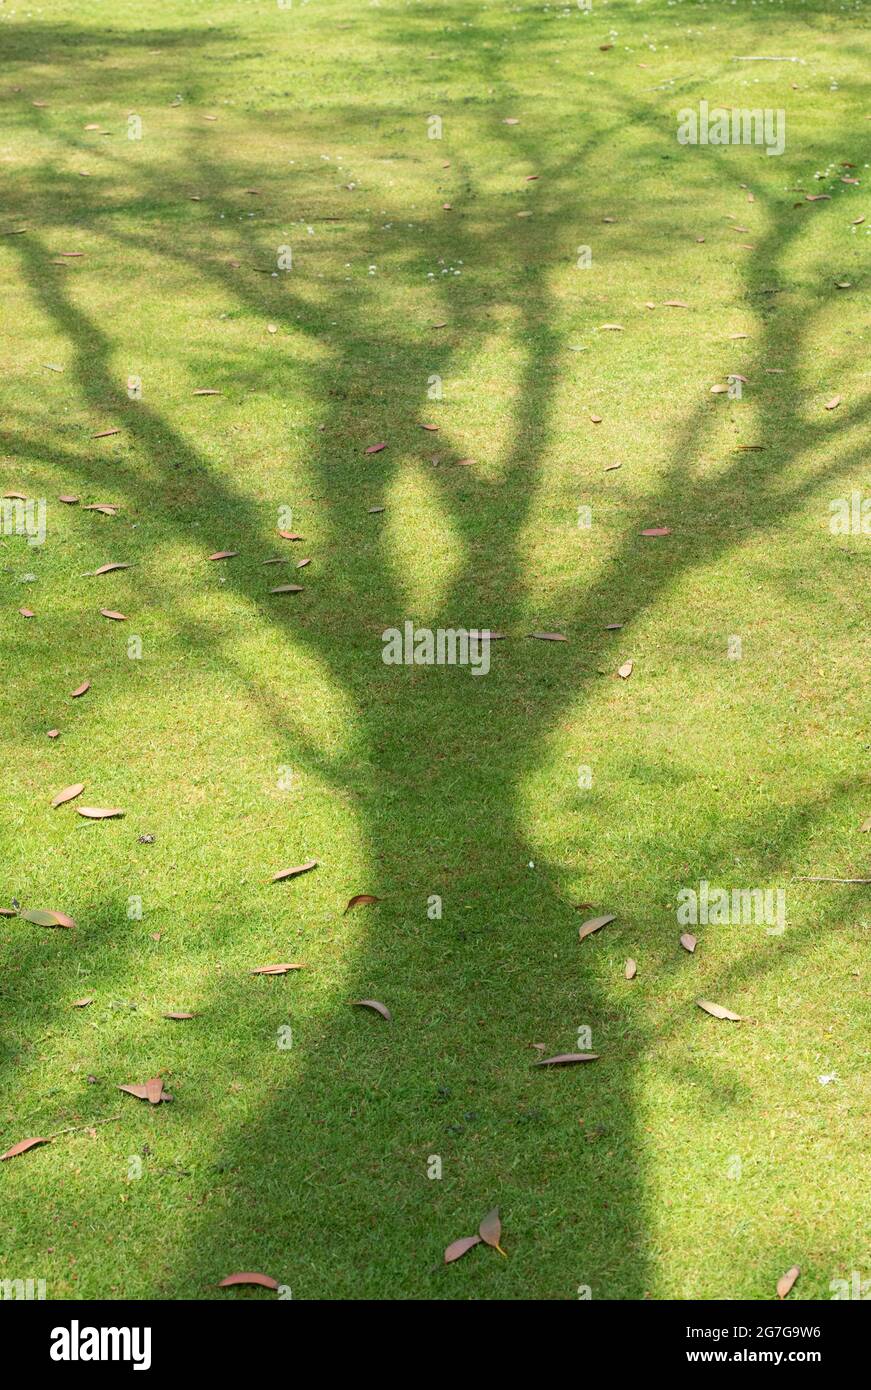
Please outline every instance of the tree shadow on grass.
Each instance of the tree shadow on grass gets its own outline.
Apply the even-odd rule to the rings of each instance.
[[[281,305],[272,286],[196,255],[156,227],[132,236],[112,228],[119,245],[145,247],[220,284],[247,310],[323,336],[325,323],[342,313],[326,364],[307,371],[311,399],[324,403],[323,429],[310,445],[305,470],[324,500],[329,563],[306,590],[307,607],[289,617],[275,612],[260,574],[229,570],[227,578],[276,636],[313,654],[356,711],[355,724],[374,770],[360,787],[352,769],[307,741],[275,692],[261,691],[263,716],[293,749],[294,760],[355,795],[371,876],[389,891],[365,932],[348,923],[344,982],[320,1031],[301,1039],[299,1071],[248,1127],[222,1142],[221,1164],[233,1174],[213,1212],[195,1216],[176,1269],[158,1290],[165,1297],[207,1286],[232,1267],[267,1266],[305,1297],[480,1297],[482,1285],[472,1259],[446,1277],[430,1261],[499,1199],[516,1243],[513,1261],[496,1267],[488,1297],[571,1297],[566,1267],[598,1297],[640,1298],[652,1275],[645,1251],[647,1194],[636,1095],[637,1062],[650,1048],[648,1033],[613,1005],[593,953],[574,944],[573,901],[585,893],[572,860],[544,862],[524,821],[523,787],[539,766],[545,741],[569,708],[598,695],[597,661],[614,659],[605,624],[619,617],[625,636],[683,576],[728,553],[750,526],[772,528],[862,455],[850,450],[829,470],[812,467],[814,450],[834,426],[785,420],[778,405],[762,408],[754,421],[754,438],[786,440],[778,459],[742,456],[711,479],[695,467],[713,412],[709,402],[687,412],[657,490],[625,509],[619,544],[591,582],[533,606],[524,539],[552,436],[560,336],[551,280],[562,233],[572,211],[557,197],[530,233],[497,200],[480,193],[447,229],[439,216],[419,219],[453,263],[487,264],[496,307],[514,314],[514,347],[522,362],[512,423],[496,486],[454,465],[465,451],[442,430],[441,463],[426,475],[459,538],[463,560],[431,626],[490,626],[512,634],[480,682],[464,671],[393,670],[380,663],[380,630],[411,617],[387,543],[360,537],[361,495],[384,496],[412,461],[425,468],[412,430],[431,415],[425,384],[434,371],[444,376],[487,335],[475,286],[444,299],[457,331],[438,345],[406,323],[373,325],[364,291],[338,289],[317,314],[291,289]],[[203,545],[221,549],[229,529],[267,544],[262,512],[149,403],[129,403],[112,376],[110,338],[43,269],[48,248],[30,235],[17,246],[24,278],[75,352],[74,379],[83,402],[96,412],[113,406],[136,453],[114,470],[113,483],[133,511],[146,507],[171,466],[195,476]],[[603,1061],[574,1075],[530,1072],[528,1044],[544,1036],[552,1051],[571,1050],[574,1029],[589,1022]],[[664,976],[687,967],[670,949],[675,932],[616,888],[606,906],[646,938]],[[244,174],[199,149],[174,180],[218,201]],[[809,945],[809,932],[748,955],[715,982],[726,991]],[[757,295],[799,231],[775,224],[747,265],[748,292]],[[797,365],[804,328],[794,316],[765,326],[756,358]],[[821,808],[812,804],[770,827],[771,852],[788,863]],[[9,434],[6,448],[63,462],[82,484],[103,481],[103,466]],[[559,182],[547,130],[509,146]],[[395,1007],[392,1027],[343,1007],[346,998],[375,993]],[[178,645],[196,660],[212,640],[181,610]],[[403,366],[380,404],[360,362]],[[638,530],[679,517],[679,544],[646,547]],[[568,647],[525,644],[523,631],[560,625],[571,637]],[[355,260],[369,246],[374,227],[354,225],[344,235]],[[275,250],[253,236],[238,247],[250,266]],[[360,463],[363,446],[386,431],[391,448]],[[675,881],[665,865],[649,901],[668,899]],[[443,1183],[425,1181],[430,1151],[445,1159]],[[431,893],[444,898],[445,918],[432,924],[424,911]],[[159,527],[171,541],[185,517],[168,510]],[[237,375],[253,388],[271,381],[243,366]],[[259,1211],[260,1227],[240,1226],[240,1211]],[[861,424],[865,410],[856,407],[836,428]],[[610,190],[589,213],[599,220],[614,197]],[[702,852],[693,870],[703,877],[713,867]],[[410,252],[403,272],[410,279],[421,257]],[[805,459],[805,478],[783,481]]]

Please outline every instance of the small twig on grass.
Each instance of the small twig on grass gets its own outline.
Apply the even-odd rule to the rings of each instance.
[[[99,1120],[92,1121],[91,1123],[65,1128],[49,1136],[52,1140],[65,1134],[91,1129],[97,1126],[112,1122],[121,1118],[121,1111],[118,1114]]]
[[[871,879],[867,878],[838,878],[811,876],[798,876],[800,881],[847,884],[871,884]]]

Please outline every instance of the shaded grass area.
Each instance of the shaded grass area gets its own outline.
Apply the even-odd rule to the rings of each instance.
[[[0,254],[10,329],[3,352],[3,487],[50,499],[47,545],[2,538],[5,892],[76,917],[75,934],[3,921],[0,1143],[121,1112],[121,1119],[2,1165],[4,1277],[46,1276],[51,1297],[207,1297],[231,1269],[263,1268],[303,1298],[576,1298],[770,1297],[778,1274],[800,1263],[799,1296],[827,1298],[830,1279],[867,1267],[862,1002],[868,890],[799,882],[797,875],[863,876],[867,780],[867,537],[829,534],[829,501],[867,484],[866,260],[866,133],[856,118],[868,33],[861,13],[787,4],[754,15],[726,6],[611,5],[596,13],[438,5],[192,11],[165,2],[150,9],[59,8],[51,24],[3,19],[5,183]],[[733,887],[788,885],[788,931],[709,926],[692,958],[677,947],[676,893],[704,878]],[[402,621],[504,630],[490,674],[382,665],[381,631]],[[675,111],[698,100],[787,108],[787,153],[678,146]],[[440,1252],[499,1202],[509,1260],[478,1250],[446,1271]],[[598,1064],[554,1073],[531,1070],[534,1042],[573,1051],[579,1027],[591,1028]],[[81,779],[90,803],[125,806],[126,819],[89,827],[50,796]],[[112,1088],[160,1072],[177,1100],[152,1112]],[[720,1000],[751,1020],[732,1028],[693,1009],[698,995]],[[618,918],[579,947],[577,903]],[[286,979],[250,978],[251,966],[301,958],[310,968]],[[64,491],[122,508],[111,518],[54,503]],[[270,886],[272,872],[313,856],[321,866],[298,882]],[[738,65],[730,53],[794,52],[803,63]],[[709,394],[733,370],[750,379],[740,402]],[[362,995],[389,1003],[393,1025],[347,1006]],[[302,595],[270,597],[305,554]],[[300,545],[276,539],[280,508],[290,508]],[[81,577],[110,559],[135,567],[101,579]],[[526,641],[531,630],[563,630],[567,645]],[[384,900],[342,916],[353,892]],[[126,629],[100,618],[101,605],[129,614]],[[142,140],[126,139],[129,111],[142,117]],[[271,274],[285,244],[294,270]]]

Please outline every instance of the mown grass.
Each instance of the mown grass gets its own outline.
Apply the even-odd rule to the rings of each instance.
[[[4,184],[0,244],[3,303],[1,488],[48,500],[47,544],[0,537],[3,620],[3,900],[70,912],[74,933],[2,918],[0,1150],[27,1136],[85,1127],[0,1166],[2,1278],[45,1277],[50,1298],[271,1297],[214,1288],[232,1270],[263,1269],[302,1298],[572,1299],[587,1284],[594,1298],[769,1298],[787,1266],[803,1269],[793,1297],[828,1299],[830,1280],[867,1270],[867,888],[805,882],[801,876],[867,877],[867,535],[832,536],[828,502],[867,486],[867,223],[866,87],[869,27],[862,5],[598,3],[592,8],[463,3],[151,4],[59,3],[0,16]],[[699,883],[787,888],[788,930],[705,926],[694,957],[678,948],[677,892]],[[489,672],[384,666],[380,633],[404,622],[504,630]],[[699,101],[787,110],[787,151],[679,146],[676,111]],[[446,1269],[441,1251],[498,1203],[508,1260],[482,1248]],[[588,1025],[600,1062],[562,1071],[533,1070],[534,1044],[572,1051]],[[125,819],[90,825],[51,796],[80,780],[86,804],[124,806]],[[153,1109],[114,1089],[159,1073],[176,1100]],[[748,1021],[720,1024],[693,1007],[700,995],[728,1004]],[[309,968],[285,979],[251,977],[252,966],[301,958]],[[582,902],[617,919],[579,946]],[[121,509],[113,518],[55,502],[68,491]],[[731,371],[750,379],[740,402],[709,393]],[[273,886],[273,872],[312,857],[317,871]],[[373,995],[392,1008],[392,1024],[348,1004]],[[531,630],[564,631],[568,644],[527,641]],[[797,57],[798,63],[736,63],[756,53]],[[303,594],[272,598],[270,585],[299,580]],[[292,246],[292,271],[272,274],[281,245]],[[383,901],[342,914],[359,891]],[[108,560],[132,569],[85,579]]]

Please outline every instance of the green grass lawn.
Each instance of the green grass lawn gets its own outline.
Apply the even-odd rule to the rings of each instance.
[[[869,11],[860,3],[633,0],[556,5],[455,0],[56,1],[0,8],[2,142],[0,491],[46,500],[46,544],[0,535],[3,780],[0,903],[69,913],[74,931],[0,918],[0,1153],[28,1136],[59,1136],[0,1165],[0,1278],[45,1278],[48,1298],[275,1298],[267,1290],[217,1290],[232,1271],[262,1270],[301,1299],[577,1299],[771,1299],[786,1268],[801,1266],[792,1298],[831,1299],[831,1280],[868,1277],[868,886],[807,878],[868,879],[868,534],[832,534],[830,502],[871,493],[869,465]],[[678,893],[700,884],[786,890],[786,932],[754,924],[699,925],[694,955],[679,947]],[[490,668],[384,665],[381,633],[404,625],[496,629]],[[786,111],[786,150],[677,143],[678,111],[699,104]],[[498,1204],[507,1259],[482,1246],[446,1268],[442,1251]],[[598,1062],[535,1069],[539,1056],[576,1051],[584,1027]],[[174,1102],[152,1106],[116,1089],[160,1075]],[[721,1023],[694,1006],[703,996],[743,1019]],[[78,807],[123,807],[124,818],[89,822]],[[579,943],[580,923],[604,912],[616,920]],[[307,963],[283,978],[249,974],[257,965]],[[311,858],[316,870],[277,884],[272,875]],[[81,781],[81,797],[52,810],[55,793]],[[349,1003],[381,999],[393,1021]],[[710,389],[743,375],[740,399]],[[382,901],[343,912],[358,892]]]

